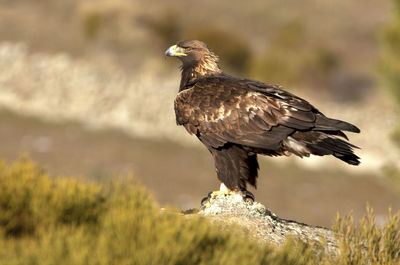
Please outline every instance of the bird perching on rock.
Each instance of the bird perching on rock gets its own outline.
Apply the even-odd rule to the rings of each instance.
[[[222,182],[220,191],[212,193],[209,198],[221,194],[241,193],[244,197],[250,194],[247,190],[247,184],[256,187],[259,166],[257,160],[257,154],[272,156],[277,156],[294,154],[300,157],[331,155],[351,165],[358,165],[360,158],[354,154],[353,148],[359,148],[348,142],[348,138],[343,131],[359,133],[361,131],[356,126],[344,121],[328,118],[306,100],[284,90],[280,86],[268,84],[253,80],[234,77],[223,73],[218,64],[219,57],[204,43],[197,40],[183,40],[167,49],[164,55],[176,57],[182,62],[181,69],[182,73],[179,91],[174,104],[177,124],[184,126],[189,133],[195,135],[207,148],[213,156],[218,179]]]

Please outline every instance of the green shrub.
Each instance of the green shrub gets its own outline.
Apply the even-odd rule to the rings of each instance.
[[[53,189],[49,203],[51,208],[55,215],[56,221],[62,223],[80,224],[83,223],[97,223],[105,208],[105,197],[100,191],[100,187],[96,185],[89,185],[80,183],[76,180],[70,179],[60,179],[53,185]]]
[[[51,179],[35,164],[24,158],[10,165],[4,163],[0,164],[0,232],[0,264],[75,264],[183,264],[318,264],[396,264],[400,263],[399,250],[399,224],[400,214],[391,215],[386,225],[378,227],[370,210],[357,229],[351,218],[338,218],[335,227],[339,239],[341,254],[335,257],[325,255],[324,247],[313,244],[300,243],[290,238],[281,248],[260,244],[250,238],[238,227],[224,227],[214,224],[210,224],[206,218],[193,215],[184,216],[172,209],[161,211],[146,191],[129,180],[115,181],[105,187],[92,183],[82,183],[76,180],[61,178]]]
[[[11,234],[18,235],[25,233],[33,233],[39,222],[45,222],[47,208],[44,203],[48,201],[51,190],[51,186],[41,170],[32,163],[28,161],[22,160],[9,167],[3,163],[0,164],[0,225],[1,230],[7,235]]]
[[[6,235],[16,235],[31,234],[41,227],[46,227],[60,223],[69,223],[78,224],[92,222],[97,222],[105,207],[104,197],[100,192],[100,187],[93,184],[87,185],[74,180],[61,179],[57,180],[50,180],[43,170],[32,162],[24,158],[9,166],[4,163],[0,164],[0,229]]]
[[[1,164],[0,171],[0,187],[3,191],[0,195],[0,230],[2,231],[0,239],[0,264],[229,264],[276,264],[275,261],[285,261],[285,264],[307,264],[301,260],[312,260],[309,248],[304,246],[295,251],[297,243],[291,242],[291,251],[276,249],[261,245],[250,239],[239,229],[222,228],[211,224],[204,218],[196,216],[182,216],[174,210],[160,211],[146,191],[129,181],[115,182],[107,188],[91,183],[85,184],[72,179],[59,178],[51,179],[37,165],[23,158],[11,165]]]

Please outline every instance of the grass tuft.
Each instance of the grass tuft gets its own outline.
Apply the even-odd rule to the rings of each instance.
[[[389,211],[389,215],[384,225],[377,225],[373,209],[368,206],[366,215],[362,218],[357,226],[354,225],[354,220],[352,216],[338,217],[337,218],[333,228],[340,236],[339,237],[340,254],[335,258],[336,264],[400,264],[400,212],[394,215],[392,213],[390,208]]]

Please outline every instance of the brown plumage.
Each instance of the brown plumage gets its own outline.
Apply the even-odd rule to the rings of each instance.
[[[203,42],[195,40],[184,40],[166,50],[166,55],[178,57],[182,62],[182,77],[178,94],[175,100],[176,121],[178,125],[183,125],[190,134],[196,135],[211,153],[214,159],[218,179],[232,190],[246,190],[246,183],[255,187],[258,174],[257,154],[273,156],[294,154],[300,157],[314,155],[332,155],[352,165],[359,165],[359,157],[353,153],[353,148],[358,148],[349,143],[347,137],[342,131],[361,132],[356,126],[346,122],[329,118],[324,115],[307,101],[284,90],[280,86],[266,84],[255,80],[237,78],[224,74],[218,66],[218,58]]]

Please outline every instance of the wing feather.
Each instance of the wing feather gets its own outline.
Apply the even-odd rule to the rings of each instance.
[[[175,101],[175,107],[177,123],[185,126],[189,133],[207,136],[210,145],[216,147],[221,146],[228,142],[247,145],[256,148],[278,148],[282,141],[290,134],[297,130],[311,130],[317,126],[333,130],[331,126],[337,125],[329,121],[318,110],[306,101],[276,86],[250,80],[233,78],[228,76],[211,76],[196,81],[187,89],[179,93]],[[317,121],[323,121],[319,126]]]

